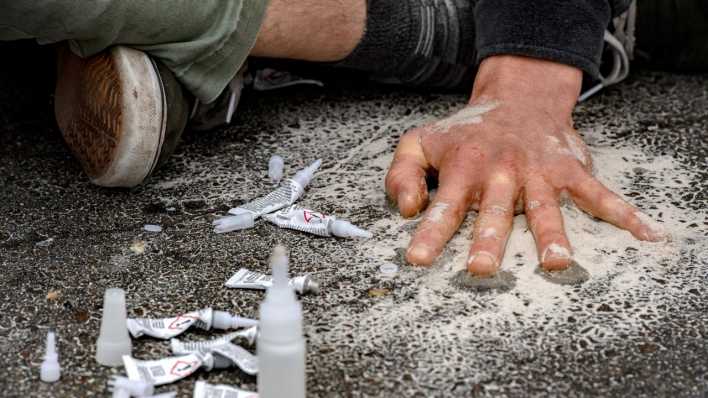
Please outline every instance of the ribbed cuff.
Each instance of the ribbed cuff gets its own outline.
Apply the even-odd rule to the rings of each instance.
[[[477,23],[477,36],[478,62],[489,56],[505,54],[512,54],[540,58],[578,67],[593,77],[598,77],[603,45],[603,34],[610,21],[611,7],[607,0],[480,0],[475,10],[475,19]]]

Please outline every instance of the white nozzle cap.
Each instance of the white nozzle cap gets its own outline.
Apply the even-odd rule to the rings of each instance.
[[[247,229],[253,227],[255,223],[255,219],[253,213],[247,212],[234,216],[224,217],[214,221],[213,224],[215,227],[213,232],[220,233],[226,233],[238,230]]]
[[[123,364],[122,356],[131,354],[132,346],[127,327],[127,316],[125,296],[124,290],[116,288],[106,289],[104,297],[104,301],[101,326],[96,349],[96,360],[101,364],[107,366],[119,366]]]
[[[40,379],[44,382],[52,383],[59,380],[61,370],[58,361],[58,354],[56,348],[55,332],[49,331],[46,338],[45,355],[40,370]]]
[[[282,179],[283,175],[284,166],[284,162],[283,158],[277,155],[273,155],[270,159],[268,165],[268,175],[272,182],[277,183]]]
[[[374,235],[370,232],[362,229],[354,225],[347,221],[341,220],[335,220],[331,227],[331,233],[335,236],[345,238],[360,238],[369,239]]]
[[[154,395],[154,384],[141,380],[131,380],[122,376],[112,376],[114,377],[108,381],[109,389],[113,391],[113,397],[119,397],[128,395],[126,396],[143,397],[148,397]]]
[[[266,297],[260,307],[259,332],[259,338],[267,341],[288,342],[302,338],[302,308],[288,279],[288,261],[286,250],[283,246],[279,245],[274,249],[271,260],[273,283],[267,290]]]
[[[254,319],[246,318],[230,314],[224,311],[213,311],[212,322],[212,328],[222,330],[234,329],[251,327],[258,325],[258,321]]]
[[[293,180],[300,184],[304,188],[308,186],[314,176],[314,173],[318,170],[322,162],[320,158],[304,169],[296,173],[296,174],[293,178]]]

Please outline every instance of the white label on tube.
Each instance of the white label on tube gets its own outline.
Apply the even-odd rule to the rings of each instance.
[[[254,200],[246,204],[230,210],[229,213],[236,215],[241,214],[247,211],[253,213],[255,217],[261,216],[278,210],[295,203],[304,192],[304,188],[301,184],[291,179],[287,179],[277,189],[265,196]]]
[[[262,216],[267,220],[282,228],[286,228],[326,237],[332,236],[329,230],[329,224],[335,221],[334,217],[307,209],[292,206],[274,213]]]
[[[193,398],[258,398],[258,394],[253,392],[246,391],[230,386],[221,384],[217,385],[213,385],[203,381],[196,381]]]
[[[155,360],[144,361],[135,359],[128,355],[123,355],[123,360],[126,372],[130,380],[138,380],[147,382],[157,386],[172,383],[184,378],[195,372],[204,365],[208,370],[213,364],[213,357],[209,354],[204,354],[195,353],[185,356],[171,357]]]
[[[254,344],[257,334],[257,326],[256,326],[243,330],[229,333],[218,338],[200,341],[181,341],[175,338],[170,340],[172,353],[176,355],[182,355],[197,352],[207,353],[212,351],[216,347],[229,343],[235,339],[241,338],[247,341],[250,346]]]
[[[261,290],[265,290],[272,285],[272,276],[256,272],[241,267],[225,284],[226,287],[233,288],[252,289]],[[299,276],[290,279],[289,284],[299,293],[303,293],[308,276]]]
[[[241,347],[231,343],[226,343],[213,349],[214,354],[223,356],[228,359],[244,372],[250,375],[256,375],[258,372],[258,362],[256,356],[255,356]]]
[[[131,335],[136,338],[146,335],[162,339],[170,339],[182,333],[192,326],[207,330],[211,328],[213,312],[211,308],[204,309],[183,314],[170,318],[157,319],[143,318],[132,318],[127,320],[127,327]]]

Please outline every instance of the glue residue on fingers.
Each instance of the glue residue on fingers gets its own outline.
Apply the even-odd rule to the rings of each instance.
[[[333,236],[345,238],[362,238],[367,239],[373,236],[371,233],[356,226],[347,221],[338,219],[333,216],[329,216],[325,214],[293,205],[293,206],[271,214],[264,215],[263,218],[272,223],[282,228],[292,229],[320,236],[329,237]]]

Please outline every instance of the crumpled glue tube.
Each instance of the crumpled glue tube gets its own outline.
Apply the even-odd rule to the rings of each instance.
[[[252,271],[241,267],[231,278],[230,277],[224,285],[230,288],[265,290],[273,284],[272,276]],[[290,278],[289,283],[298,293],[303,294],[310,293],[319,294],[319,285],[310,275],[307,275]]]
[[[288,208],[269,214],[263,215],[264,219],[282,228],[292,229],[320,236],[329,237],[333,236],[345,238],[362,238],[366,239],[371,238],[373,234],[356,226],[345,220],[340,220],[333,216],[329,216],[318,212],[293,205]]]
[[[209,352],[216,347],[232,342],[234,340],[244,341],[248,346],[252,346],[256,340],[258,332],[258,327],[255,326],[250,328],[243,330],[226,334],[220,337],[214,339],[198,341],[183,341],[173,337],[170,342],[172,353],[176,355],[183,355],[195,352]]]
[[[214,359],[213,354],[207,353],[193,353],[183,356],[169,357],[157,360],[138,360],[126,354],[122,357],[125,369],[129,379],[142,381],[153,384],[156,386],[172,383],[187,377],[202,368],[208,371],[214,368]]]
[[[319,159],[307,167],[296,173],[294,177],[283,181],[279,187],[267,195],[240,206],[229,211],[232,215],[218,219],[213,222],[215,233],[226,233],[234,231],[253,227],[255,219],[263,215],[279,210],[296,202],[302,195],[314,176],[314,174],[321,165],[321,161]]]
[[[173,354],[178,355],[186,355],[194,353],[209,354],[214,354],[214,360],[213,368],[218,369],[230,368],[236,366],[249,375],[255,375],[258,371],[258,362],[255,356],[241,347],[232,343],[231,340],[238,337],[244,337],[250,340],[249,344],[252,345],[257,335],[257,328],[255,327],[246,330],[228,334],[216,339],[201,341],[183,342],[176,339],[171,339],[171,349]]]
[[[170,339],[182,333],[192,326],[205,330],[216,329],[225,330],[251,327],[257,325],[258,321],[253,319],[236,316],[223,311],[215,311],[209,308],[199,310],[179,315],[175,317],[159,319],[141,318],[133,318],[127,320],[127,327],[133,338],[137,338],[146,335],[162,339]]]
[[[241,398],[258,398],[258,394],[253,392],[246,391],[230,386],[221,384],[217,385],[209,384],[203,381],[196,381],[193,394],[193,398],[209,398],[218,397]]]

